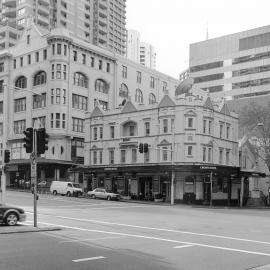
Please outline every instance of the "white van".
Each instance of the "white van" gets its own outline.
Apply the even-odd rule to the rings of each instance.
[[[79,184],[76,184],[72,182],[58,181],[52,181],[52,183],[50,187],[50,192],[55,195],[59,194],[64,195],[71,196],[75,196],[82,195],[83,193],[82,189],[79,186]]]

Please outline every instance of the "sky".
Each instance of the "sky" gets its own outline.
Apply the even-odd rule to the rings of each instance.
[[[157,56],[157,70],[173,77],[178,78],[181,72],[188,68],[189,62],[189,44],[199,42],[205,40],[207,36],[207,28],[209,39],[239,32],[263,26],[270,24],[270,0],[259,0],[255,1],[247,0],[159,0],[127,0],[127,15],[126,24],[127,29],[132,29],[140,31],[141,41],[152,44],[155,48]]]

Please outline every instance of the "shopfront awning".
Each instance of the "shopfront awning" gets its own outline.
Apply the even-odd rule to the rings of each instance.
[[[256,169],[257,168],[248,169],[244,168],[246,169],[241,169],[240,172],[240,176],[245,176],[260,177],[266,177],[266,174]]]

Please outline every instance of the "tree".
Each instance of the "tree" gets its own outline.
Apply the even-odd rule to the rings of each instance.
[[[264,162],[269,170],[270,172],[270,102],[266,105],[260,105],[254,102],[250,103],[241,110],[239,117],[239,135],[241,136],[245,135],[249,138],[252,145],[253,146],[257,156],[262,162]]]

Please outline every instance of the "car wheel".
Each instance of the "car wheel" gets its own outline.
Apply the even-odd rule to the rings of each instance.
[[[111,200],[111,196],[108,196],[107,199],[109,202]]]
[[[96,195],[95,197],[94,193],[91,197],[92,199],[96,199]]]
[[[17,224],[18,220],[18,215],[14,212],[10,212],[10,214],[9,212],[5,218],[5,223],[10,226],[15,226]]]
[[[71,192],[69,190],[66,195],[69,197],[71,197]]]
[[[53,195],[57,195],[57,191],[55,189],[53,192]]]

